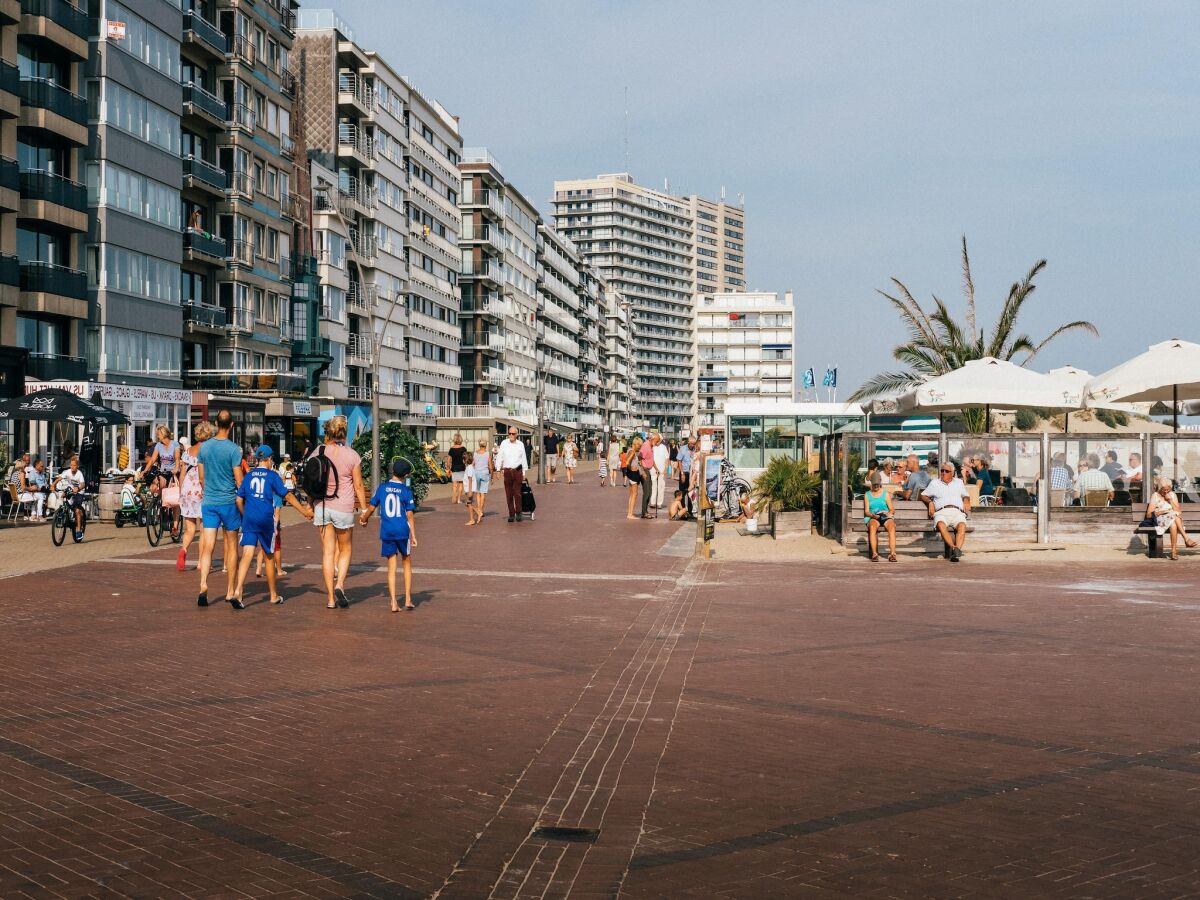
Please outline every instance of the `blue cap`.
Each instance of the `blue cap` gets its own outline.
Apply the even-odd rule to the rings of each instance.
[[[412,472],[413,468],[412,463],[405,458],[402,457],[395,460],[392,465],[392,471],[395,476],[401,478],[405,478]]]
[[[269,445],[263,444],[258,447],[255,454],[258,459],[270,459],[273,455],[273,450]]]

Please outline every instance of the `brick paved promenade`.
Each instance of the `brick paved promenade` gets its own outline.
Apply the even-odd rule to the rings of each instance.
[[[377,562],[376,525],[358,531],[349,611],[326,611],[316,568],[299,569],[284,582],[285,606],[269,607],[257,581],[245,612],[195,606],[195,572],[176,573],[170,549],[0,580],[0,897],[692,897],[951,896],[1176,897],[1200,894],[1199,570],[1191,563],[997,564],[969,555],[959,567],[928,559],[877,566],[856,558],[783,565],[692,561],[689,534],[666,522],[626,522],[623,491],[597,489],[591,476],[578,486],[542,486],[536,522],[506,525],[498,491],[483,527],[463,528],[464,513],[441,498],[418,517],[417,612],[390,615]],[[297,524],[284,534],[288,563],[317,562],[313,529]]]

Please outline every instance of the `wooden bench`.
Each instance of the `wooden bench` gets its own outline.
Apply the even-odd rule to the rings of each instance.
[[[1132,511],[1132,519],[1135,524],[1135,535],[1146,536],[1148,544],[1147,557],[1153,559],[1162,559],[1164,554],[1163,539],[1157,532],[1154,526],[1142,524],[1145,518],[1145,507],[1134,507]]]
[[[908,536],[908,544],[939,536],[934,522],[928,515],[928,508],[925,502],[912,500],[903,500],[893,497],[893,503],[898,548],[901,543],[901,536]],[[853,535],[866,535],[869,530],[868,524],[863,521],[862,506],[862,498],[856,498],[853,502],[852,513],[850,517],[850,530]],[[975,531],[974,522],[968,517],[967,528],[968,533]],[[886,531],[880,528],[882,541],[886,541]]]

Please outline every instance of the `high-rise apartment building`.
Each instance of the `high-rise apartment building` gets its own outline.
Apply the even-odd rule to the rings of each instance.
[[[312,166],[314,201],[313,228],[319,264],[321,335],[330,342],[331,362],[322,379],[318,393],[351,419],[352,429],[366,427],[372,395],[376,392],[382,419],[400,421],[428,438],[441,407],[457,403],[459,380],[458,267],[458,165],[462,146],[456,121],[441,105],[427,99],[375,52],[361,47],[347,23],[330,10],[301,11],[295,53],[300,73],[305,138]],[[379,383],[374,384],[374,335],[379,335]]]
[[[83,252],[88,207],[84,168],[88,136],[88,106],[84,96],[84,68],[89,54],[89,19],[86,11],[59,0],[3,0],[0,7],[0,255],[0,345],[27,350],[27,376],[33,379],[85,379],[88,311],[87,279]]]
[[[629,303],[622,297],[610,291],[605,291],[601,299],[603,318],[600,347],[601,393],[601,409],[604,422],[614,434],[631,430],[636,424],[630,381],[630,358]]]
[[[795,387],[793,332],[795,311],[792,292],[788,291],[781,297],[774,293],[724,293],[697,296],[698,397],[697,424],[700,431],[721,431],[725,424],[724,404],[731,399],[753,399],[757,402],[793,403]]]
[[[713,201],[689,195],[688,200],[693,220],[693,256],[695,288],[698,294],[745,291],[745,212],[742,206],[727,203],[724,199]]]
[[[574,242],[581,254],[613,290],[629,301],[633,377],[637,416],[664,431],[675,432],[691,423],[695,401],[694,298],[701,284],[719,287],[735,283],[729,279],[744,279],[744,214],[740,209],[694,197],[681,197],[636,184],[627,172],[588,179],[555,182],[553,203],[556,228]]]

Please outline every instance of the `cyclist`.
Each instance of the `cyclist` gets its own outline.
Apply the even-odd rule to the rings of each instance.
[[[172,431],[164,423],[156,429],[157,442],[153,446],[140,475],[145,479],[154,470],[157,463],[157,469],[151,482],[148,482],[153,492],[159,492],[173,481],[177,469],[180,453],[180,444],[173,438]]]
[[[84,492],[86,485],[84,474],[79,469],[79,456],[72,456],[69,462],[69,469],[59,474],[55,489],[64,493],[63,502],[68,503],[73,507],[75,521],[74,536],[76,543],[82,539],[83,523],[83,504],[85,497]]]

